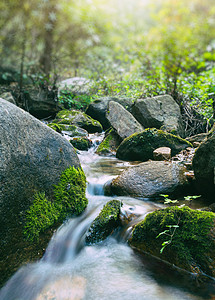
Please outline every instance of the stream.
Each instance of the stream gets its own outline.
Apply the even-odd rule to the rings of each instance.
[[[114,198],[104,196],[103,187],[104,183],[118,175],[124,169],[131,163],[121,161],[113,157],[102,157],[95,154],[95,148],[103,136],[91,135],[95,145],[88,151],[80,151],[79,158],[83,169],[87,177],[88,184],[86,193],[89,203],[87,210],[81,216],[67,220],[54,234],[42,259],[39,261],[20,268],[9,280],[0,292],[0,300],[77,300],[81,299],[88,300],[113,300],[117,299],[128,300],[154,300],[182,300],[215,299],[209,296],[211,287],[209,284],[198,285],[193,276],[172,268],[161,261],[139,254],[127,245],[127,240],[135,221],[129,223],[122,229],[98,245],[90,246],[84,246],[84,240],[86,232],[92,222],[106,203]],[[137,216],[137,222],[150,212],[163,207],[161,203],[152,202],[147,199],[140,200],[128,197],[114,197],[124,202],[123,211],[125,215],[132,212]]]

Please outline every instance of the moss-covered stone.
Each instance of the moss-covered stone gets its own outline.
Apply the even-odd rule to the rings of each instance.
[[[102,132],[103,129],[102,126],[99,121],[92,119],[91,117],[84,113],[80,111],[72,110],[62,110],[57,114],[56,118],[53,122],[53,123],[69,125],[74,125],[82,128],[87,130],[89,133]]]
[[[88,138],[84,137],[79,137],[77,138],[72,138],[74,139],[70,140],[70,142],[76,149],[80,150],[84,150],[86,151],[91,147],[92,143]]]
[[[74,167],[70,167],[63,172],[60,178],[59,184],[54,186],[54,197],[52,201],[46,198],[44,193],[36,193],[32,204],[25,214],[25,218],[24,233],[28,240],[38,240],[40,233],[47,229],[51,227],[57,222],[63,221],[68,215],[72,216],[81,214],[85,209],[88,203],[88,201],[85,195],[86,187],[86,178],[84,173],[82,169],[75,169]]]
[[[49,123],[48,126],[49,127],[59,133],[61,133],[63,130],[63,125],[54,123]]]
[[[215,276],[215,214],[210,212],[204,212],[191,209],[187,207],[180,208],[178,207],[171,207],[156,211],[147,215],[146,218],[135,226],[131,237],[130,244],[140,250],[151,254],[178,266],[191,272],[199,273],[204,272],[211,276]],[[169,242],[162,253],[161,252],[163,242]],[[177,227],[169,227],[171,226],[179,226]]]
[[[185,140],[179,137],[163,131],[153,128],[151,129],[147,129],[140,133],[136,133],[125,139],[119,146],[117,150],[116,157],[125,160],[133,160],[146,161],[153,158],[153,151],[160,147],[167,147],[171,148],[172,154],[174,156],[182,150],[188,147],[192,147],[192,144]]]
[[[117,200],[112,200],[107,203],[103,208],[98,216],[93,222],[90,227],[86,236],[86,244],[94,244],[102,241],[108,237],[120,224],[120,209],[122,205],[121,201]]]
[[[102,142],[97,149],[96,153],[100,155],[106,155],[115,154],[116,150],[120,143],[120,140],[118,136],[112,128],[107,134],[103,141]]]

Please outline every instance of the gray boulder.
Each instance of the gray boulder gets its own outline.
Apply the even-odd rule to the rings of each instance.
[[[50,128],[36,119],[28,113],[7,101],[0,99],[0,229],[0,248],[3,252],[0,256],[3,260],[2,265],[6,267],[0,273],[8,276],[7,272],[11,271],[10,265],[11,261],[16,262],[17,266],[26,259],[25,254],[28,253],[28,259],[33,257],[38,255],[38,253],[42,254],[39,246],[35,251],[35,248],[30,250],[29,246],[21,242],[23,239],[23,225],[25,221],[25,212],[33,202],[33,194],[38,191],[45,191],[47,196],[52,196],[53,192],[53,185],[57,184],[62,172],[72,165],[76,168],[80,167],[80,163],[72,145],[67,140]],[[40,242],[43,248],[45,243]]]
[[[177,163],[173,163],[161,161],[149,161],[147,162],[141,163],[135,166],[130,167],[122,172],[118,177],[113,180],[108,188],[114,194],[123,196],[142,197],[148,198],[157,196],[160,194],[164,194],[173,195],[178,193],[187,186],[188,186],[188,182],[184,173],[185,173],[186,169],[181,165]]]
[[[213,197],[214,197],[215,189],[215,134],[214,129],[208,136],[200,145],[197,149],[194,155],[192,162],[194,172],[196,180],[198,190],[202,193],[207,194]]]
[[[127,111],[123,106],[116,102],[110,100],[109,104],[108,111],[106,114],[106,116],[109,122],[113,128],[117,133],[119,137],[123,140],[133,134],[142,132],[144,129],[138,121],[134,118],[132,114]]]
[[[110,126],[110,124],[106,117],[106,113],[108,110],[108,106],[110,101],[114,101],[121,104],[124,108],[130,112],[132,111],[132,108],[133,102],[131,98],[127,98],[107,97],[103,97],[98,99],[97,99],[89,105],[86,111],[87,114],[93,118],[99,121],[102,125],[105,130],[109,128]]]
[[[55,116],[57,112],[59,112],[61,108],[58,102],[54,91],[50,91],[46,89],[37,88],[29,86],[27,90],[24,95],[25,100],[24,103],[18,103],[18,106],[24,109],[34,116],[35,117],[39,119],[41,119]]]
[[[183,136],[184,135],[181,115],[179,106],[170,95],[162,95],[156,97],[141,99],[137,100],[132,109],[132,112],[136,119],[146,128],[152,128],[152,127]]]

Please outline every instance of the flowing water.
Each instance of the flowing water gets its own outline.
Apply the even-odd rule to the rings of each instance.
[[[130,233],[133,222],[126,224],[122,230],[98,245],[90,246],[84,246],[84,240],[85,234],[91,223],[98,214],[105,203],[114,198],[104,196],[103,189],[104,183],[118,175],[129,163],[120,161],[115,158],[100,157],[96,155],[93,147],[87,152],[81,152],[79,156],[88,181],[87,194],[90,203],[85,213],[81,216],[67,221],[57,231],[50,242],[43,258],[38,262],[20,268],[1,290],[0,295],[0,300],[77,300],[81,299],[88,300],[103,300],[107,299],[138,300],[179,300],[215,299],[209,296],[211,287],[209,284],[198,286],[193,277],[175,269],[171,268],[162,262],[149,257],[140,255],[132,250],[126,243]],[[148,213],[163,206],[144,199],[140,200],[127,197],[114,197],[123,201],[123,214],[127,215],[131,213],[137,216],[136,222],[141,219]],[[94,136],[95,145],[99,137]]]

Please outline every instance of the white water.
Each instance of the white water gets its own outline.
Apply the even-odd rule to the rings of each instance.
[[[95,246],[84,246],[84,236],[88,227],[106,202],[114,198],[104,196],[102,186],[106,182],[121,172],[128,164],[113,158],[100,157],[94,153],[93,148],[80,154],[80,160],[88,180],[87,196],[89,200],[89,205],[86,212],[78,218],[71,219],[60,227],[51,240],[44,256],[40,261],[21,268],[7,283],[0,292],[0,300],[72,300],[76,299],[93,300],[117,299],[128,300],[154,300],[170,300],[207,299],[203,296],[196,296],[184,286],[184,282],[178,284],[177,279],[181,280],[181,275],[172,271],[161,263],[151,262],[149,258],[142,259],[125,243],[131,229],[132,222],[114,236]],[[160,206],[149,201],[141,201],[133,198],[123,197],[116,197],[124,202],[123,213],[127,214],[131,212],[143,218],[147,213],[156,209]],[[170,281],[168,277],[173,277]]]

